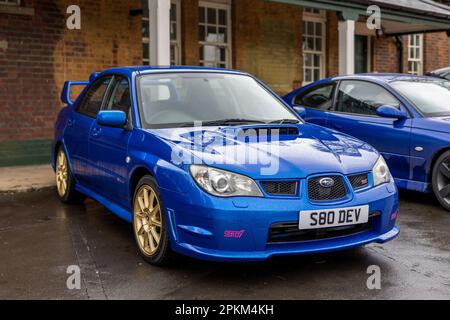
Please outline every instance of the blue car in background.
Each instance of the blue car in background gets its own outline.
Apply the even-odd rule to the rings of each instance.
[[[370,145],[347,135],[303,122],[291,107],[254,77],[237,71],[192,67],[170,67],[165,68],[129,67],[111,69],[92,75],[89,82],[66,82],[61,99],[68,105],[60,111],[56,122],[53,149],[53,163],[56,174],[57,192],[63,203],[80,202],[88,195],[133,225],[133,230],[139,252],[146,261],[156,265],[166,264],[175,252],[202,259],[226,261],[264,260],[272,256],[332,251],[360,246],[373,242],[383,243],[397,236],[400,230],[395,226],[398,210],[398,196],[395,184],[383,157]],[[73,85],[87,86],[75,101],[71,101],[70,92]]]
[[[399,188],[425,192],[433,192],[444,208],[450,211],[450,81],[432,77],[397,74],[361,74],[352,76],[343,76],[325,79],[306,86],[292,92],[284,97],[285,101],[302,113],[303,118],[308,122],[331,128],[358,138],[374,146],[384,157]]]

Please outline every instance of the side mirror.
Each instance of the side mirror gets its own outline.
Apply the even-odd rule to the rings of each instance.
[[[306,116],[306,109],[304,107],[300,106],[293,106],[294,109],[299,116],[303,118]]]
[[[125,112],[121,111],[113,111],[110,110],[106,111],[100,111],[97,116],[97,123],[101,125],[113,127],[123,127],[126,125],[127,119]]]
[[[399,119],[399,120],[408,118],[408,116],[406,112],[402,111],[395,107],[390,105],[383,105],[378,108],[376,112],[378,116],[388,118],[394,118]]]

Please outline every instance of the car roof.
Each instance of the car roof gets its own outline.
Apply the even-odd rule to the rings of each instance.
[[[348,75],[334,77],[328,79],[335,80],[366,80],[387,83],[395,81],[407,81],[425,79],[435,79],[437,78],[426,76],[422,76],[405,74],[395,73],[366,73],[362,74]]]
[[[101,75],[113,73],[117,73],[130,75],[134,73],[141,74],[147,74],[165,72],[198,72],[229,73],[236,74],[247,75],[247,73],[241,71],[228,69],[197,66],[124,66],[126,67],[121,67],[111,68],[103,71],[98,75]]]

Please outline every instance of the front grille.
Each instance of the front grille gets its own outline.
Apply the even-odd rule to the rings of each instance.
[[[308,180],[308,196],[310,200],[317,201],[322,201],[339,200],[345,198],[347,194],[347,189],[343,180],[342,176],[321,176],[319,177],[312,178]],[[333,179],[334,183],[331,187],[325,187],[320,184],[320,181],[325,178],[329,178]]]
[[[353,189],[357,189],[362,188],[368,186],[369,181],[368,180],[368,174],[366,173],[364,174],[360,174],[356,175],[348,176],[348,178],[353,188]]]
[[[369,216],[369,221],[364,224],[319,229],[305,230],[299,230],[298,221],[272,224],[269,230],[268,243],[279,243],[296,242],[320,240],[328,239],[352,235],[374,229],[376,220],[379,216],[379,213],[374,213]]]
[[[296,181],[263,181],[265,182],[261,182],[261,185],[267,194],[272,195],[295,195],[297,194],[297,190],[298,182]]]

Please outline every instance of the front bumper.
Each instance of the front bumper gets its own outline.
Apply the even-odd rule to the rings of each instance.
[[[172,249],[176,252],[196,258],[207,260],[224,261],[252,261],[265,260],[273,256],[280,256],[328,252],[361,246],[372,242],[383,243],[394,238],[399,234],[399,230],[395,225],[396,216],[398,211],[398,196],[396,186],[392,182],[387,184],[359,192],[355,192],[350,200],[344,203],[321,205],[310,203],[307,199],[277,198],[234,198],[226,199],[213,197],[200,192],[195,191],[189,194],[179,194],[166,190],[162,190],[162,196],[167,209]],[[299,216],[299,211],[357,206],[369,204],[369,211],[374,217],[368,228],[344,235],[298,241],[271,242],[269,238],[271,228],[274,224],[287,222],[291,223],[298,222]]]

